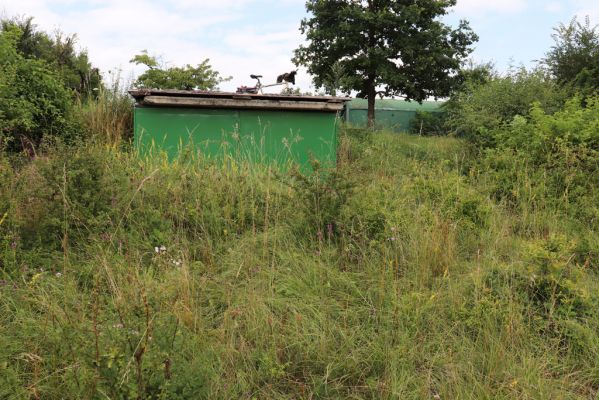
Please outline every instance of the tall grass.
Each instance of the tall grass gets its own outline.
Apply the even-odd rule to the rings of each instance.
[[[596,238],[577,219],[547,219],[552,210],[523,206],[515,208],[494,199],[489,175],[473,174],[463,141],[452,138],[430,138],[350,130],[342,135],[337,171],[285,172],[228,159],[170,162],[159,156],[140,158],[113,148],[90,143],[75,149],[56,149],[22,167],[11,167],[7,159],[1,159],[0,260],[0,398],[6,398],[307,399],[314,398],[431,399],[596,398],[599,388],[599,318],[597,312]],[[544,219],[545,229],[537,229],[538,219]]]
[[[132,139],[133,127],[133,118],[132,109],[133,101],[127,92],[128,86],[118,73],[107,85],[101,85],[95,94],[84,100],[79,99],[76,105],[77,113],[81,119],[85,128],[87,135],[91,140],[113,147],[118,147],[124,143],[128,142]]]

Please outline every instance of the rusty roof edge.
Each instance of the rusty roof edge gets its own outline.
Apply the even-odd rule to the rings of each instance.
[[[145,96],[164,96],[181,97],[204,98],[239,99],[252,100],[250,99],[269,100],[304,101],[319,102],[342,103],[353,99],[349,97],[319,96],[287,95],[279,94],[253,94],[228,92],[210,91],[191,90],[159,89],[132,89],[127,92],[138,101],[142,101]]]

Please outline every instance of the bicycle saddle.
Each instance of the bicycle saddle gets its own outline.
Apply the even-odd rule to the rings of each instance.
[[[251,73],[250,78],[255,79],[261,78],[264,76],[260,75],[256,75],[252,74]]]

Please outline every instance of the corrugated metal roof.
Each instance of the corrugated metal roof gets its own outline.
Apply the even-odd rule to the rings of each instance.
[[[375,109],[380,109],[406,111],[438,111],[444,102],[438,101],[423,101],[422,104],[415,101],[407,101],[399,99],[376,99],[375,104]],[[368,107],[368,99],[353,99],[346,103],[347,109],[362,109],[366,110]]]

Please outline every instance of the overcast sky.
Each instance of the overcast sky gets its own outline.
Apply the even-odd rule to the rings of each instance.
[[[127,79],[143,70],[128,63],[132,56],[144,49],[160,57],[171,65],[196,64],[208,57],[217,71],[233,77],[231,82],[221,84],[222,90],[233,90],[241,84],[251,84],[249,73],[263,74],[267,83],[274,80],[278,74],[293,69],[291,59],[293,51],[304,39],[298,29],[301,19],[306,16],[303,0],[23,0],[0,0],[0,13],[3,17],[32,16],[39,27],[48,31],[59,29],[68,34],[77,33],[80,47],[86,48],[93,64],[104,72],[120,70]],[[599,23],[599,0],[458,0],[458,4],[446,18],[446,22],[455,26],[460,19],[467,19],[480,38],[473,55],[474,61],[494,61],[499,70],[505,70],[509,64],[530,66],[545,53],[552,43],[552,28],[561,22],[567,22],[575,15],[582,17],[589,15],[593,23]],[[303,91],[313,91],[310,77],[301,71],[297,82]]]

